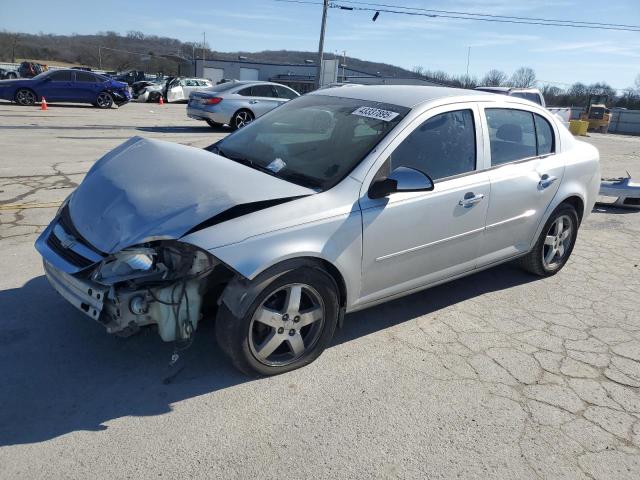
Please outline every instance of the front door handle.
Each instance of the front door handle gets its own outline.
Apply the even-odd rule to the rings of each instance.
[[[484,194],[477,194],[477,195],[472,192],[468,192],[470,193],[465,194],[464,198],[458,202],[458,206],[459,205],[465,208],[469,208],[478,203],[484,198]]]
[[[253,104],[259,103],[258,102],[258,100],[252,100],[248,103]]]
[[[540,179],[539,184],[540,188],[544,189],[550,186],[557,180],[558,180],[558,177],[554,176],[550,176],[547,174],[543,174]]]

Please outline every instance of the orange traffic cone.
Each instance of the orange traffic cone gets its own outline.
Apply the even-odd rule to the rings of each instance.
[[[44,111],[48,109],[47,102],[46,103],[46,99],[43,95],[41,102],[41,110]]]
[[[163,105],[164,103],[163,97],[162,94],[159,98],[159,105]]]

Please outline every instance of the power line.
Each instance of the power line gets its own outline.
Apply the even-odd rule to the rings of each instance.
[[[635,29],[640,29],[640,25],[618,24],[614,23],[598,22],[572,20],[554,19],[535,17],[526,17],[476,13],[444,10],[431,9],[416,7],[408,7],[372,2],[367,2],[352,0],[342,0],[342,3],[360,5],[364,5],[372,7],[383,7],[394,8],[404,10],[409,10],[449,14],[464,15],[474,17],[483,17],[532,21],[553,22],[567,24],[581,24],[599,26],[623,27]]]
[[[633,28],[612,26],[600,26],[584,24],[568,23],[551,23],[540,21],[535,21],[497,18],[493,17],[489,18],[473,17],[450,14],[430,13],[414,11],[391,9],[381,8],[374,5],[373,7],[353,6],[335,3],[331,3],[330,8],[345,10],[380,12],[413,16],[420,16],[434,18],[447,18],[499,23],[520,24],[576,28],[592,29],[597,30],[610,30],[640,32],[640,26],[634,26]]]
[[[433,18],[447,18],[463,20],[499,23],[534,25],[556,27],[579,28],[597,30],[606,30],[640,32],[640,25],[621,24],[611,23],[532,17],[525,17],[489,14],[483,14],[468,12],[431,9],[416,7],[405,7],[381,3],[352,0],[343,0],[339,3],[333,1],[328,7],[341,10],[379,12]],[[278,2],[295,4],[312,5],[322,5],[322,2],[310,0],[273,0]]]

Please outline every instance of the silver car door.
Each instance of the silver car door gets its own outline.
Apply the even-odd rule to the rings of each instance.
[[[483,108],[483,121],[486,126],[485,150],[490,161],[491,200],[487,217],[486,233],[483,242],[479,262],[486,265],[528,251],[538,226],[560,185],[564,172],[565,164],[562,154],[555,153],[558,148],[557,141],[558,135],[555,125],[542,110],[503,104],[499,106],[487,106]]]
[[[475,268],[481,239],[483,234],[490,193],[488,172],[483,171],[483,144],[479,118],[479,109],[472,103],[434,108],[418,118],[395,139],[381,155],[386,159],[381,170],[368,175],[383,176],[398,166],[412,167],[430,175],[434,182],[434,190],[429,192],[395,193],[384,199],[370,199],[366,193],[373,178],[365,179],[360,199],[363,222],[363,255],[361,297],[358,303],[366,303],[421,287]]]
[[[253,112],[256,118],[264,114],[273,109],[282,103],[281,100],[276,97],[273,89],[270,84],[260,84],[252,86],[252,97],[248,100],[249,106]]]

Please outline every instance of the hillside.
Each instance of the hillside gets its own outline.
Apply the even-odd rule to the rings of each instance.
[[[202,57],[202,46],[172,38],[145,35],[141,32],[129,32],[125,35],[121,35],[116,32],[104,32],[94,35],[70,35],[32,34],[0,32],[0,61],[5,62],[28,60],[36,60],[86,66],[108,70],[140,69],[151,73],[160,72],[169,74],[178,72],[176,55],[186,59],[193,58],[194,52],[198,59]],[[240,55],[252,60],[281,63],[304,63],[308,59],[316,59],[317,52],[291,51],[286,50],[253,52],[219,52],[205,48],[205,57],[213,59],[237,59]],[[346,62],[351,68],[370,73],[380,72],[382,76],[415,77],[414,73],[396,66],[347,57]],[[162,56],[171,55],[171,59]]]

